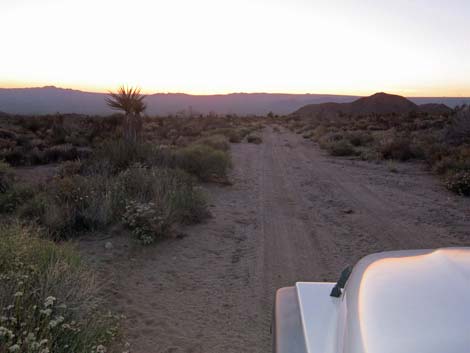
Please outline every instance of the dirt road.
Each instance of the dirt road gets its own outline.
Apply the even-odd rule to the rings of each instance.
[[[278,133],[266,127],[261,145],[237,144],[232,146],[234,168],[231,177],[235,185],[229,187],[208,186],[213,216],[207,223],[186,229],[187,237],[163,242],[149,249],[128,245],[124,239],[113,240],[114,250],[105,251],[102,244],[86,251],[103,253],[103,273],[110,279],[108,291],[116,309],[127,315],[126,329],[132,352],[143,353],[163,352],[226,353],[270,352],[270,323],[273,298],[276,288],[293,285],[297,281],[334,281],[343,267],[372,252],[395,249],[426,248],[470,244],[470,200],[452,195],[443,189],[436,178],[425,173],[418,165],[396,164],[396,174],[386,164],[378,164],[327,157],[313,143],[287,131]]]

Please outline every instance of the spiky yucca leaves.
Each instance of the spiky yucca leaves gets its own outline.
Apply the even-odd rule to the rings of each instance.
[[[122,110],[126,114],[140,114],[146,109],[146,105],[143,101],[145,96],[141,94],[141,88],[126,87],[122,86],[118,88],[117,93],[110,92],[108,97],[105,98],[106,103],[112,108],[118,110]]]
[[[145,111],[146,105],[143,100],[144,100],[145,96],[141,94],[140,88],[125,87],[121,86],[116,93],[110,92],[108,97],[105,98],[106,103],[113,109],[120,110],[125,113],[123,124],[123,134],[125,139],[129,142],[134,143],[141,139],[141,135],[143,127],[143,121],[140,114]]]

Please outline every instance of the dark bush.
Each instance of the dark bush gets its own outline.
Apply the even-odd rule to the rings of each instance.
[[[333,156],[352,156],[357,155],[357,153],[352,144],[348,141],[344,139],[342,139],[343,140],[329,142],[326,146],[327,151]]]
[[[247,142],[250,143],[257,144],[261,144],[262,142],[262,138],[260,136],[254,135],[248,135],[247,138]]]
[[[459,172],[452,172],[448,174],[445,180],[445,184],[448,189],[460,195],[466,196],[470,196],[470,171],[463,171]]]
[[[415,154],[413,150],[411,145],[411,141],[407,138],[395,138],[390,140],[383,143],[380,147],[380,151],[384,159],[393,159],[402,161],[406,161],[415,158]]]
[[[6,163],[0,160],[0,194],[3,193],[7,192],[9,190],[13,183],[13,172],[10,166]]]
[[[31,187],[25,185],[17,184],[13,184],[4,193],[0,193],[0,213],[11,213],[17,210],[18,207],[23,204],[34,196],[35,192]]]
[[[368,132],[357,131],[354,131],[347,133],[345,137],[352,145],[356,147],[363,146],[367,145],[374,141],[374,139],[372,135]]]
[[[44,158],[46,163],[59,162],[68,161],[73,160],[78,158],[77,148],[69,144],[53,146],[44,151]]]

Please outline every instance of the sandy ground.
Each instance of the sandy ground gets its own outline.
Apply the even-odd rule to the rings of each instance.
[[[279,134],[266,127],[261,145],[237,144],[232,146],[234,166],[231,177],[235,185],[228,187],[208,186],[213,218],[204,224],[184,229],[187,237],[165,241],[145,249],[123,238],[111,238],[114,248],[106,251],[103,245],[106,240],[82,242],[82,250],[96,261],[106,282],[107,292],[115,310],[126,314],[125,331],[133,353],[181,352],[192,353],[271,352],[270,326],[273,297],[277,288],[292,285],[297,281],[335,281],[343,268],[369,253],[385,250],[470,245],[470,200],[449,194],[436,178],[423,171],[419,165],[397,164],[398,173],[392,173],[386,164],[377,164],[325,156],[313,143],[285,130]]]

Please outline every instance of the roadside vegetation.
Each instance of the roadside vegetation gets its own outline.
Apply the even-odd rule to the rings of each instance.
[[[445,186],[450,190],[461,195],[470,196],[470,109],[467,105],[455,109],[452,113],[444,114],[417,113],[380,115],[374,114],[363,116],[343,115],[333,116],[318,116],[308,118],[296,116],[291,116],[283,120],[285,126],[306,138],[318,142],[319,146],[334,156],[345,156],[372,161],[386,160],[403,162],[410,161],[423,161],[425,165],[442,179]]]
[[[115,226],[140,243],[146,245],[177,234],[179,226],[201,222],[210,216],[208,205],[201,183],[229,184],[228,173],[231,167],[230,144],[243,142],[252,133],[262,128],[262,124],[255,118],[219,117],[144,117],[144,98],[137,89],[123,88],[109,96],[107,104],[123,113],[107,117],[90,117],[74,115],[60,115],[36,117],[3,116],[0,128],[0,353],[21,352],[43,353],[50,352],[111,352],[119,335],[119,319],[102,309],[106,307],[93,270],[86,265],[69,241],[86,234],[102,233]]]
[[[0,225],[0,349],[0,353],[23,352],[39,353],[50,352],[106,352],[108,346],[118,337],[118,318],[102,310],[97,281],[92,271],[83,263],[75,250],[67,244],[59,245],[45,238],[39,228],[13,223]]]

